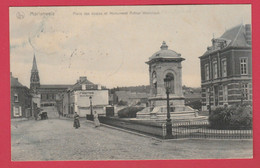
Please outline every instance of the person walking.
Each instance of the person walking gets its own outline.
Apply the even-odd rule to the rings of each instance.
[[[98,115],[96,111],[94,111],[94,123],[95,127],[99,127],[100,125],[99,118],[98,120]]]
[[[79,116],[76,111],[74,114],[74,124],[73,125],[76,129],[80,127]]]

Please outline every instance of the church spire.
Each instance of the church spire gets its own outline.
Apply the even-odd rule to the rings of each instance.
[[[37,89],[38,88],[40,87],[40,80],[38,71],[37,66],[35,54],[34,55],[33,60],[33,64],[31,72],[30,85],[30,89],[35,92]]]
[[[38,72],[36,60],[35,55],[34,53],[33,64],[31,72]]]

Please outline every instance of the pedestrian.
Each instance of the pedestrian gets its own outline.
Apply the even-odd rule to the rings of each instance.
[[[74,124],[73,125],[76,129],[80,127],[79,116],[76,111],[74,114]]]
[[[99,118],[98,120],[98,115],[96,111],[94,111],[94,123],[95,127],[99,127],[100,125]]]

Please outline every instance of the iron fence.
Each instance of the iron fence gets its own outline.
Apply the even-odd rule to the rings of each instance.
[[[172,127],[172,132],[173,136],[175,139],[184,138],[202,138],[221,139],[251,139],[253,135],[252,130],[243,130],[234,128],[230,128],[227,130],[222,130],[214,129],[210,128],[210,126],[208,122],[181,122],[179,123],[174,123]],[[163,137],[167,136],[166,135],[166,125],[164,124],[162,125],[163,133]]]

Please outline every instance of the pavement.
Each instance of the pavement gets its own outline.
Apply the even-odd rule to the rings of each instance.
[[[168,141],[162,140],[132,132],[119,129],[114,129],[113,127],[101,125],[101,127],[95,128],[93,123],[82,118],[80,121],[82,126],[78,129],[73,128],[73,120],[61,117],[59,117],[55,111],[52,114],[50,109],[49,120],[11,120],[11,153],[12,161],[37,161],[60,160],[146,160],[183,159],[211,159],[234,158],[252,158],[253,154],[253,145],[252,140],[220,140],[198,139],[188,139],[172,140]]]

